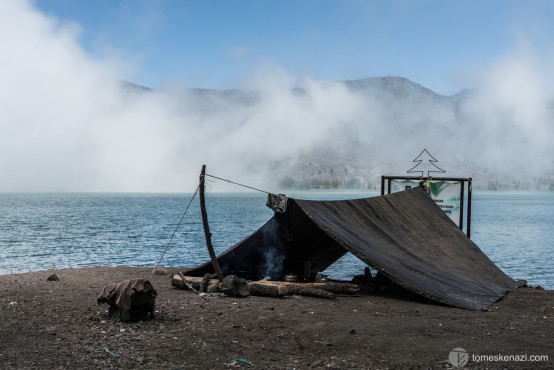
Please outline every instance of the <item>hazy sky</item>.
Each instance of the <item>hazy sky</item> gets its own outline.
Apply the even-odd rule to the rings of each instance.
[[[530,44],[543,57],[552,57],[554,44],[554,2],[546,0],[466,0],[456,1],[434,0],[360,0],[291,0],[235,1],[223,0],[201,1],[170,0],[35,0],[36,7],[47,16],[54,17],[61,23],[73,23],[77,28],[79,44],[96,59],[119,60],[121,77],[154,88],[175,84],[207,88],[228,88],[245,87],[254,70],[265,65],[276,65],[297,77],[308,77],[319,80],[337,80],[394,75],[403,76],[445,95],[453,94],[464,88],[473,88],[475,74],[514,49],[517,43],[523,41]]]
[[[414,165],[410,161],[426,147],[450,176],[471,176],[473,163],[487,170],[529,177],[553,172],[554,164],[554,91],[554,22],[549,21],[554,9],[554,1],[301,1],[235,1],[0,0],[0,191],[194,191],[202,163],[214,174],[271,190],[303,154],[331,147],[372,169],[374,175],[403,173]],[[455,111],[427,104],[406,106],[360,96],[331,81],[389,75],[403,76],[444,95],[453,94],[464,88],[475,88],[479,92]],[[218,88],[247,88],[257,90],[263,98],[255,104],[240,104],[221,98],[199,100],[183,87]],[[132,94],[119,83],[120,79],[159,89],[155,93]],[[303,87],[305,95],[294,94],[293,87]],[[466,163],[457,173],[455,163]],[[336,157],[337,169],[345,164]]]

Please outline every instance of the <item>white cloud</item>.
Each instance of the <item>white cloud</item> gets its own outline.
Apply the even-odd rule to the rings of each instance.
[[[475,163],[486,168],[504,167],[508,171],[528,167],[529,161],[539,157],[532,170],[538,172],[552,161],[553,124],[551,98],[552,80],[543,78],[547,73],[544,63],[527,50],[500,59],[482,74],[479,94],[458,112],[430,103],[403,106],[379,98],[354,94],[339,83],[299,80],[276,65],[266,65],[258,69],[250,83],[260,95],[247,95],[255,104],[234,103],[228,96],[210,95],[201,99],[190,90],[135,94],[120,87],[117,77],[129,69],[120,62],[95,60],[82,49],[78,41],[79,27],[47,18],[24,1],[6,0],[0,2],[0,124],[0,191],[194,191],[202,163],[208,165],[208,172],[256,186],[274,188],[279,174],[271,173],[278,164],[286,169],[301,155],[313,149],[337,148],[379,175],[386,170],[401,173],[410,168],[411,160],[424,148],[428,148],[450,175],[467,176],[472,174],[454,172],[461,159],[465,163]],[[460,114],[467,119],[458,126],[456,114]],[[303,94],[292,88],[303,87]]]

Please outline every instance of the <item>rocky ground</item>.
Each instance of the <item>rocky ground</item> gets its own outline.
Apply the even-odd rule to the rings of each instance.
[[[448,361],[450,351],[458,347],[465,349],[470,357],[466,368],[512,369],[531,368],[545,369],[554,367],[554,291],[520,288],[483,311],[469,311],[395,296],[369,295],[340,296],[335,300],[293,296],[279,299],[262,297],[235,298],[201,295],[171,287],[170,276],[175,269],[167,268],[168,275],[155,275],[151,280],[158,293],[156,304],[156,318],[136,323],[121,322],[107,316],[108,305],[100,306],[95,302],[104,285],[134,278],[150,278],[151,269],[102,267],[38,272],[0,276],[0,369],[96,369],[101,368],[206,369],[248,368],[257,369],[345,369],[349,368],[370,369],[454,368]],[[476,355],[527,355],[527,361],[486,361]],[[529,360],[532,355],[547,355],[550,359],[534,362]],[[59,277],[59,281],[46,281],[53,272]]]

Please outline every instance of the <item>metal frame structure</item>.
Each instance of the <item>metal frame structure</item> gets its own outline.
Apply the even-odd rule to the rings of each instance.
[[[462,184],[460,192],[460,214],[459,227],[463,232],[464,201],[465,187],[465,183],[468,182],[468,194],[466,218],[467,219],[466,234],[470,238],[471,222],[471,210],[472,188],[472,178],[435,177],[427,177],[427,178],[412,176],[381,176],[381,195],[385,195],[385,183],[387,183],[387,194],[390,194],[391,190],[391,180],[413,180],[420,181],[421,184],[427,181],[458,181]]]

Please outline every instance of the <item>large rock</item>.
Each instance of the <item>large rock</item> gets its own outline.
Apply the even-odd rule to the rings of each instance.
[[[236,297],[240,298],[249,296],[248,286],[246,280],[238,277],[234,275],[227,275],[219,285],[220,291],[227,296]]]

